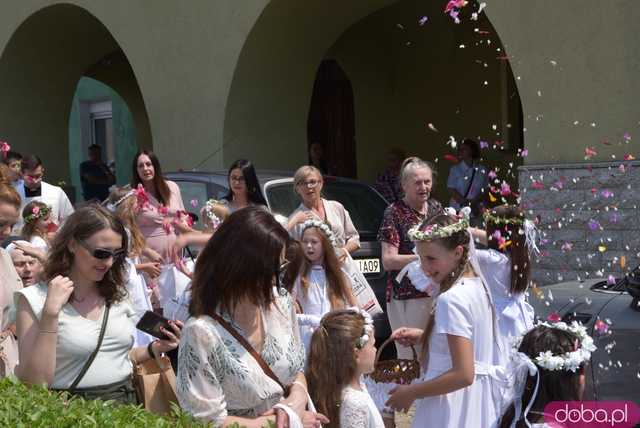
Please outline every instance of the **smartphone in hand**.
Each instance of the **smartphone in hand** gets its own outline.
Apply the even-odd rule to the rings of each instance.
[[[164,340],[170,339],[159,329],[163,327],[167,330],[171,331],[169,320],[151,311],[146,311],[136,325],[136,328],[155,337]]]

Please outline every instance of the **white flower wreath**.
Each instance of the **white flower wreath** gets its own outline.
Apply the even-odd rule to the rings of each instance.
[[[466,230],[469,226],[469,217],[470,209],[465,207],[457,213],[453,208],[449,207],[444,210],[447,215],[453,216],[458,218],[458,221],[447,226],[442,226],[435,224],[427,226],[423,232],[419,230],[420,225],[415,226],[408,231],[408,236],[411,241],[416,242],[432,241],[433,240],[449,237],[458,232]]]
[[[557,371],[564,370],[574,372],[584,363],[590,360],[591,355],[597,348],[594,344],[593,339],[588,335],[586,327],[574,320],[570,325],[564,322],[553,323],[543,322],[538,322],[534,327],[543,326],[550,328],[554,328],[572,333],[577,336],[580,342],[579,348],[574,351],[555,356],[551,351],[540,352],[538,356],[532,360],[537,366],[550,371]],[[514,341],[514,347],[517,352],[524,336],[521,336]]]
[[[309,227],[315,227],[321,230],[329,240],[332,246],[335,247],[337,246],[337,242],[335,236],[332,231],[330,227],[326,223],[316,219],[310,219],[302,223],[302,235]]]
[[[356,341],[356,348],[361,349],[368,343],[370,339],[370,335],[373,334],[374,328],[373,320],[370,314],[366,311],[360,308],[354,306],[349,308],[352,311],[362,316],[365,323],[362,336]]]

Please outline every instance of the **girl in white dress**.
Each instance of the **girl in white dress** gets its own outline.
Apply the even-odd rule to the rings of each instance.
[[[333,245],[335,239],[331,230],[326,224],[318,220],[312,219],[302,224],[302,247],[305,257],[300,273],[294,285],[293,295],[299,306],[298,320],[300,324],[302,341],[308,350],[311,335],[324,315],[330,311],[358,305],[352,293],[350,280],[340,268],[340,264]]]
[[[383,428],[384,424],[381,416],[362,381],[362,376],[373,371],[376,352],[372,318],[366,311],[354,309],[332,311],[323,317],[319,327],[313,335],[306,374],[312,398],[318,410],[329,418],[330,423],[323,426],[330,428]]]
[[[529,250],[535,248],[535,235],[531,235],[529,231],[534,229],[532,223],[525,219],[524,212],[518,206],[502,205],[485,214],[486,232],[478,229],[472,229],[473,236],[483,244],[488,245],[489,249],[476,251],[478,263],[492,295],[492,299],[496,309],[499,335],[506,349],[511,342],[511,338],[518,337],[533,328],[534,310],[526,299],[526,293],[528,288],[531,264]],[[506,364],[508,353],[497,353],[499,363]]]
[[[142,253],[153,251],[146,248],[145,240],[135,220],[137,207],[137,199],[134,191],[127,188],[119,188],[112,191],[107,200],[106,208],[111,211],[123,222],[128,238],[129,245],[126,259],[127,263],[127,281],[126,286],[133,308],[136,313],[136,322],[143,316],[146,311],[153,311],[151,296],[152,291],[147,285],[144,274],[154,278],[160,274],[160,263],[151,261],[141,262]],[[145,345],[153,341],[153,337],[137,329],[135,343],[140,346]]]
[[[495,385],[494,354],[496,347],[494,332],[494,316],[488,288],[476,274],[468,262],[470,240],[467,218],[440,214],[410,231],[410,237],[416,243],[423,269],[440,287],[431,316],[423,333],[420,329],[402,328],[393,333],[393,337],[402,343],[423,345],[422,360],[427,363],[427,370],[421,382],[400,386],[391,391],[391,395],[387,405],[397,410],[407,411],[414,401],[418,399],[413,427],[440,427],[490,428],[497,423],[501,410],[492,395]]]
[[[583,398],[585,384],[584,366],[590,359],[591,354],[596,348],[585,327],[576,322],[569,324],[562,322],[554,323],[542,322],[518,340],[511,355],[510,369],[513,380],[515,398],[500,422],[500,428],[560,428],[564,426],[554,419],[552,415],[544,413],[545,406],[554,401],[564,402],[569,401],[579,402]]]
[[[32,201],[24,207],[22,214],[24,225],[21,232],[22,238],[38,249],[42,251],[46,254],[49,250],[49,241],[54,237],[57,226],[50,221],[51,207],[44,203],[39,201]]]

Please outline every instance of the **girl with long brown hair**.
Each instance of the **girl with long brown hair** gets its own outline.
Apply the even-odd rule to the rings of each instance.
[[[489,427],[494,425],[500,416],[499,406],[491,399],[494,386],[493,369],[496,347],[494,316],[489,290],[469,263],[470,241],[468,218],[449,215],[440,215],[422,223],[419,227],[411,230],[408,234],[416,244],[422,266],[428,276],[441,287],[424,332],[418,329],[400,329],[393,334],[395,339],[405,343],[423,345],[422,361],[427,363],[424,381],[398,387],[393,390],[387,405],[397,410],[407,411],[415,400],[420,400],[417,406],[413,427],[433,426],[442,427]]]
[[[362,376],[373,371],[376,352],[372,318],[364,311],[351,309],[330,312],[323,317],[318,328],[313,335],[306,373],[310,393],[318,411],[327,416],[331,422],[324,427],[333,428],[383,428],[384,424],[381,416],[362,381]]]
[[[530,251],[535,249],[535,228],[531,222],[525,218],[524,210],[514,205],[501,205],[485,213],[486,231],[471,229],[473,236],[482,243],[489,246],[488,250],[480,250],[476,252],[480,269],[491,291],[493,303],[496,309],[498,333],[505,346],[511,342],[510,338],[520,336],[533,327],[534,311],[525,298],[528,287],[531,266]],[[498,358],[501,363],[506,364],[507,353],[501,353]]]
[[[295,283],[293,293],[301,313],[298,317],[302,338],[304,345],[308,349],[311,335],[317,326],[321,317],[332,310],[341,309],[352,306],[357,306],[357,302],[351,290],[351,283],[347,276],[342,270],[333,243],[335,239],[331,230],[328,226],[319,220],[312,219],[306,221],[302,227],[302,237],[301,241],[304,257],[298,278]]]

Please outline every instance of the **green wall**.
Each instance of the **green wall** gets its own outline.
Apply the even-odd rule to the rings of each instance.
[[[133,117],[124,100],[114,90],[100,82],[90,78],[82,78],[78,83],[72,104],[69,120],[69,159],[71,183],[75,188],[77,201],[82,200],[82,196],[79,172],[79,165],[88,158],[86,147],[83,146],[81,138],[81,103],[111,100],[112,104],[112,114],[113,140],[115,148],[116,176],[118,185],[124,185],[129,183],[131,178],[131,165],[138,148],[136,140],[136,132]],[[106,159],[106,154],[103,149],[103,159]]]

